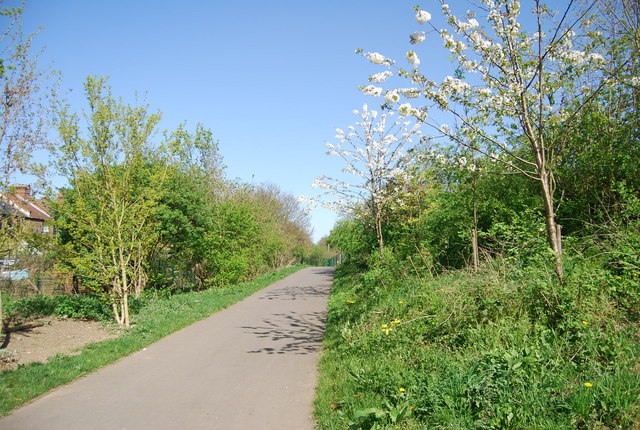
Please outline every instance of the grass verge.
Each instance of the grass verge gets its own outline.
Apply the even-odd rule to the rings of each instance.
[[[168,297],[149,300],[132,320],[132,327],[119,337],[88,345],[76,356],[57,356],[44,363],[34,363],[0,373],[0,416],[4,416],[14,409],[28,402],[52,389],[70,382],[84,375],[114,362],[176,331],[192,324],[247,297],[271,284],[300,270],[302,266],[295,266],[261,276],[252,281],[229,287],[175,295]]]
[[[592,286],[604,289],[586,294],[590,281],[584,277],[576,278],[582,300],[570,300],[573,280],[561,286],[545,281],[544,271],[540,269],[519,277],[511,271],[488,269],[476,274],[456,270],[433,278],[418,279],[384,268],[358,273],[343,266],[337,272],[329,302],[329,310],[315,404],[318,427],[324,429],[442,429],[446,428],[509,429],[640,429],[640,350],[638,320],[628,320],[603,292],[607,285],[599,281]],[[536,299],[554,293],[562,305],[562,313],[546,319],[539,308],[547,303]]]

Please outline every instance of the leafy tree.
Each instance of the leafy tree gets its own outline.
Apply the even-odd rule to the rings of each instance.
[[[199,290],[205,286],[205,280],[210,276],[205,263],[210,249],[205,236],[214,226],[214,205],[222,196],[226,187],[223,177],[224,168],[217,143],[213,138],[212,133],[201,125],[197,126],[194,133],[188,131],[181,124],[177,129],[165,136],[169,158],[158,161],[167,168],[167,180],[161,195],[157,212],[159,227],[159,242],[154,258],[156,282],[191,283],[193,279]],[[169,280],[162,281],[157,277],[164,277],[167,264],[173,274]]]
[[[624,183],[624,189],[640,191],[640,179],[637,174],[637,161],[640,156],[640,113],[640,79],[637,74],[640,67],[640,6],[638,2],[623,0],[610,0],[597,2],[598,15],[594,20],[597,33],[603,35],[602,42],[606,63],[605,74],[607,78],[601,92],[583,108],[575,113],[575,123],[570,132],[562,133],[556,149],[559,156],[558,187],[563,196],[563,203],[560,209],[560,215],[569,232],[583,233],[593,231],[593,227],[621,215],[621,210],[625,205],[623,197],[618,191],[620,185]]]
[[[86,115],[87,137],[82,136],[79,118],[66,108],[61,110],[58,128],[62,142],[58,154],[58,168],[72,187],[63,193],[64,199],[58,207],[59,225],[72,250],[71,264],[88,284],[105,291],[110,299],[115,319],[121,325],[130,326],[128,299],[131,293],[139,294],[147,282],[146,260],[156,242],[156,211],[162,185],[164,181],[163,172],[152,169],[149,157],[155,151],[150,140],[161,115],[151,112],[144,106],[130,106],[114,99],[104,78],[89,77],[84,85],[89,108]]]
[[[206,259],[206,270],[210,275],[207,279],[207,283],[212,286],[224,286],[248,279],[262,269],[262,262],[259,256],[259,242],[260,226],[257,219],[254,205],[245,193],[245,188],[233,190],[233,194],[228,198],[215,204],[213,208],[213,226],[205,236],[208,251]]]
[[[345,262],[349,262],[360,267],[366,267],[367,258],[376,248],[376,238],[359,217],[341,219],[333,228],[328,238],[328,243],[333,247],[340,250],[343,256]]]
[[[560,227],[556,218],[557,205],[555,191],[553,142],[559,138],[553,132],[570,126],[574,118],[566,109],[582,105],[601,89],[600,80],[587,78],[597,76],[592,73],[603,65],[605,59],[595,51],[598,39],[592,38],[585,19],[590,7],[579,11],[572,1],[559,15],[559,21],[554,22],[554,14],[538,0],[533,2],[534,23],[528,31],[523,23],[520,0],[484,0],[478,5],[470,3],[471,8],[464,19],[459,18],[449,5],[441,1],[441,9],[448,28],[440,29],[431,23],[431,14],[416,7],[416,18],[419,24],[430,26],[431,32],[439,35],[444,46],[455,62],[455,76],[446,76],[441,82],[420,72],[420,59],[415,47],[406,53],[409,69],[397,68],[398,74],[410,81],[410,87],[386,90],[371,84],[363,89],[369,95],[384,95],[386,106],[412,112],[440,135],[451,141],[474,149],[485,156],[506,163],[514,170],[536,181],[539,185],[545,217],[547,239],[555,257],[555,270],[558,277],[563,278],[562,249]],[[389,68],[369,78],[375,83],[383,82],[393,75],[394,61],[378,53],[365,52],[364,56],[371,62]],[[427,112],[433,108],[443,111],[457,126],[453,128],[442,122],[442,115],[428,117]],[[426,32],[418,31],[411,34],[411,43],[418,45],[428,38]],[[417,97],[421,97],[427,101],[418,107]],[[487,26],[480,25],[479,18],[486,19]],[[518,151],[524,143],[527,152]]]

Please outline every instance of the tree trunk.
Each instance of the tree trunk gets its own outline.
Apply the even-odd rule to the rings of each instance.
[[[478,237],[477,228],[474,224],[474,229],[473,227],[471,235],[472,247],[472,263],[473,271],[476,272],[479,270],[479,260],[478,241]]]
[[[547,239],[554,255],[554,270],[560,281],[562,282],[564,278],[564,273],[562,255],[562,245],[561,226],[555,221],[555,211],[553,199],[548,177],[548,174],[541,174],[541,184],[545,213]]]
[[[376,236],[378,244],[379,250],[379,257],[381,261],[384,254],[384,241],[382,231],[382,215],[379,210],[376,210],[375,217],[375,224]]]

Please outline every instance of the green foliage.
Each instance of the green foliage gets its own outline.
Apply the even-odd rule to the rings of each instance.
[[[508,259],[493,260],[476,274],[460,271],[449,272],[423,281],[381,266],[361,274],[346,265],[339,268],[330,300],[327,330],[315,411],[322,428],[508,428],[631,428],[638,419],[640,392],[637,358],[640,348],[635,338],[637,326],[626,321],[613,305],[615,301],[598,287],[601,279],[585,279],[584,274],[593,273],[594,261],[576,258],[567,265],[568,277],[565,286],[557,286],[551,262],[544,267],[523,269],[512,266]],[[533,317],[532,298],[533,291],[554,292],[563,314],[552,322],[545,313],[541,318]]]
[[[98,296],[92,295],[63,295],[53,296],[37,295],[14,301],[5,309],[8,315],[14,314],[18,314],[23,318],[29,318],[49,316],[55,316],[67,318],[94,320],[105,320],[111,317],[111,312],[106,302]]]
[[[152,163],[159,151],[150,140],[160,119],[160,113],[150,113],[147,106],[131,106],[114,99],[105,79],[89,77],[84,85],[88,106],[86,139],[81,132],[79,117],[64,107],[60,112],[58,130],[62,140],[57,160],[60,173],[66,177],[70,185],[63,200],[57,206],[58,229],[65,230],[63,237],[67,239],[67,264],[99,291],[105,290],[112,301],[115,319],[123,326],[129,326],[128,295],[139,295],[146,285],[147,275],[147,259],[157,241],[157,228],[155,214],[161,189],[166,178],[165,172]]]
[[[375,249],[375,233],[371,230],[366,228],[365,224],[361,220],[355,219],[345,219],[338,222],[332,231],[328,239],[328,243],[335,248],[339,249],[343,255],[344,259],[358,265],[364,265],[368,257]]]
[[[558,187],[563,194],[563,203],[559,209],[559,216],[567,234],[588,234],[593,231],[593,226],[607,222],[611,218],[620,216],[620,210],[624,204],[624,193],[619,193],[619,184],[624,183],[627,190],[632,193],[640,193],[640,178],[637,174],[637,161],[640,157],[640,147],[638,143],[638,114],[627,114],[624,119],[615,117],[614,106],[615,102],[611,101],[611,105],[594,103],[578,113],[578,122],[570,133],[562,129],[557,137],[560,155],[560,161],[557,175]]]

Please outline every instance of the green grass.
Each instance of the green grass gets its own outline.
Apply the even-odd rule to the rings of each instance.
[[[236,286],[175,295],[168,297],[147,300],[140,311],[132,320],[132,327],[119,337],[88,345],[76,356],[57,356],[46,363],[34,363],[0,373],[0,416],[6,415],[12,410],[58,386],[69,383],[79,377],[116,361],[176,331],[204,318],[241,300],[263,288],[298,271],[302,267],[296,266],[261,276],[254,280]]]
[[[489,268],[477,274],[455,271],[432,278],[420,280],[388,268],[355,273],[342,266],[337,273],[329,303],[329,312],[315,405],[315,413],[320,429],[441,429],[448,428],[475,429],[615,429],[640,428],[640,349],[638,321],[628,320],[603,291],[584,294],[589,287],[583,276],[562,286],[544,283],[545,269],[525,274]],[[534,292],[558,299],[558,308],[545,317],[539,301],[534,300]]]

